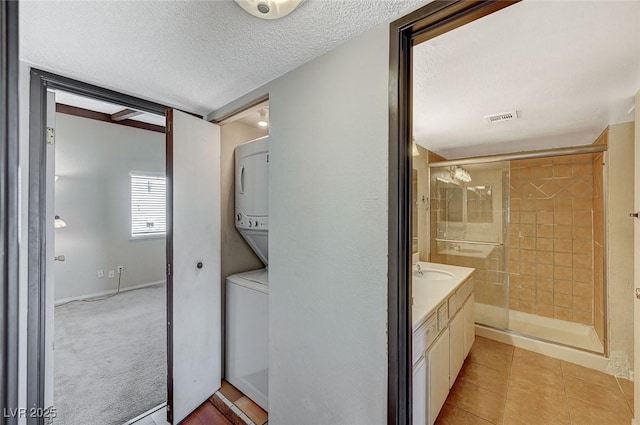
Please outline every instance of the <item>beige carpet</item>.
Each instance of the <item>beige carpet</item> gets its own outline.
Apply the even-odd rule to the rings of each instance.
[[[57,412],[56,425],[119,425],[166,401],[166,294],[164,284],[122,293],[110,299],[98,302],[76,302],[56,307],[55,312],[54,402]]]

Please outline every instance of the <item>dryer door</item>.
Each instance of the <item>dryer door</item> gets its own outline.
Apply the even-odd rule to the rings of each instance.
[[[236,214],[241,213],[250,218],[264,217],[268,216],[268,152],[264,150],[260,152],[252,152],[245,156],[237,156],[242,154],[242,150],[236,150]]]

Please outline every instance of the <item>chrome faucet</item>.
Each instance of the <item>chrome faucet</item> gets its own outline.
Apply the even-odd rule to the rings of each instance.
[[[423,275],[423,270],[422,272],[420,264],[416,264],[416,267],[418,275],[422,277]]]
[[[448,247],[449,250],[458,251],[460,251],[461,250],[461,246],[458,244],[450,243]]]

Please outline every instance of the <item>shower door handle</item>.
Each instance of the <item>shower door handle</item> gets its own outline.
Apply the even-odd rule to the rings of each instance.
[[[640,288],[635,288],[635,295],[637,299],[640,299]]]
[[[629,217],[639,218],[638,217],[640,216],[640,212],[631,212],[630,214],[629,212]]]

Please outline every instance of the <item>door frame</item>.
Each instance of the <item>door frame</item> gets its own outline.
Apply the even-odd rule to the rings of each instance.
[[[71,93],[107,102],[116,103],[125,107],[163,115],[168,108],[164,105],[33,68],[30,69],[29,121],[29,168],[28,191],[29,204],[28,211],[28,241],[27,346],[27,411],[45,409],[45,362],[46,348],[45,343],[46,315],[46,227],[47,223],[46,210],[46,195],[48,183],[46,177],[46,152],[47,148],[46,133],[47,114],[46,107],[47,89],[59,89]],[[28,417],[26,422],[30,425],[44,425],[44,417]],[[18,2],[3,2],[2,4],[13,4]],[[170,229],[168,225],[167,230],[169,236]]]
[[[18,26],[18,2],[2,1],[0,5],[0,148],[0,233],[2,255],[0,261],[0,332],[2,336],[0,343],[0,405],[7,409],[17,409],[19,389],[18,377],[19,323],[19,245],[18,241],[19,225],[19,147],[18,128],[19,124],[18,91],[18,41],[19,37]],[[0,419],[1,424],[18,424],[18,414]]]
[[[412,418],[412,340],[411,305],[411,279],[412,253],[411,240],[412,118],[412,47],[423,42],[481,18],[518,2],[518,0],[436,0],[390,23],[389,94],[389,171],[388,306],[388,374],[387,399],[387,423],[391,425],[411,424]]]

